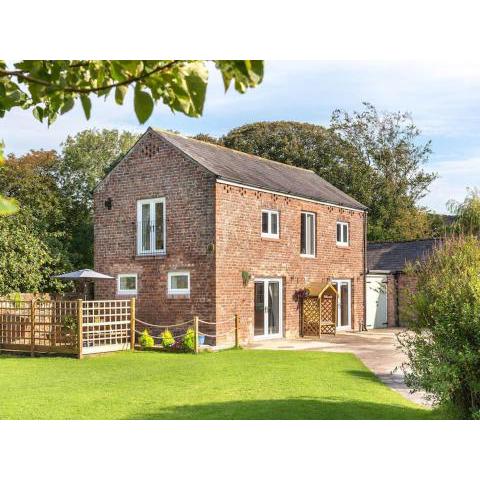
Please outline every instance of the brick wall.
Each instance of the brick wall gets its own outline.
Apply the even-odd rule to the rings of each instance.
[[[394,327],[399,326],[403,327],[407,325],[407,319],[410,317],[411,313],[409,306],[411,294],[416,291],[416,281],[414,276],[401,273],[387,275],[387,327]]]
[[[216,187],[216,269],[217,283],[216,290],[217,304],[216,308],[217,322],[229,321],[237,312],[242,326],[241,339],[245,341],[253,338],[254,297],[254,280],[244,288],[241,273],[246,270],[254,277],[277,277],[283,279],[284,313],[284,332],[287,337],[299,336],[300,316],[297,304],[292,298],[295,291],[309,282],[336,279],[350,279],[352,283],[352,327],[357,330],[364,319],[364,214],[344,209],[218,183]],[[316,212],[316,259],[300,257],[300,224],[302,211]],[[261,238],[261,209],[271,209],[280,211],[280,236],[278,240]],[[336,246],[336,220],[348,222],[350,226],[350,245],[346,247]],[[217,326],[218,335],[231,330],[231,323]],[[227,334],[222,340],[227,343],[233,339]]]
[[[117,277],[119,273],[138,273],[138,298],[137,305],[138,318],[149,322],[167,324],[180,322],[190,318],[194,313],[209,321],[215,321],[215,258],[211,246],[214,241],[214,195],[215,181],[212,175],[194,162],[187,159],[151,132],[147,132],[122,163],[117,166],[96,191],[94,197],[95,227],[95,270]],[[136,200],[165,197],[166,201],[167,237],[165,256],[140,257],[136,255]],[[189,298],[169,297],[167,293],[167,272],[189,270],[191,280],[191,293]],[[116,281],[106,280],[96,282],[96,298],[123,298],[116,293]],[[104,203],[108,198],[112,198],[112,207],[109,211]]]

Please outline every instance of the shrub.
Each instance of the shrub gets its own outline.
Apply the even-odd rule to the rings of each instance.
[[[193,329],[192,328],[188,328],[184,336],[183,342],[183,346],[185,350],[185,351],[192,352],[195,350],[195,333]]]
[[[416,278],[417,288],[409,300],[409,331],[399,335],[399,340],[408,358],[408,363],[403,366],[406,384],[414,390],[424,390],[435,404],[453,408],[457,415],[463,418],[477,418],[480,414],[480,239],[473,237],[445,239],[432,253],[424,263],[411,266],[408,273]]]
[[[154,340],[152,336],[149,333],[147,329],[145,329],[142,333],[139,339],[140,345],[145,348],[150,348],[154,346]]]
[[[163,347],[168,349],[169,348],[175,343],[175,340],[171,332],[167,329],[163,332],[163,333],[161,337],[161,342]]]

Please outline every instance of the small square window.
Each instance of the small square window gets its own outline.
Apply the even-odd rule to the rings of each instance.
[[[190,294],[190,272],[168,272],[168,294],[173,295],[186,295]]]
[[[348,246],[349,244],[349,224],[345,222],[337,222],[336,227],[336,241],[337,245],[342,246]]]
[[[137,294],[137,274],[119,274],[117,278],[117,293],[120,295],[133,295]]]
[[[279,212],[271,210],[262,210],[262,225],[261,236],[268,238],[279,238]]]

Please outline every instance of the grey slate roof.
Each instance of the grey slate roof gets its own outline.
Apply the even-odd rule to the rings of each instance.
[[[420,261],[425,258],[440,240],[438,239],[426,239],[424,240],[419,240],[400,242],[368,242],[367,251],[367,260],[368,270],[382,270],[394,272],[402,272],[407,262],[411,262]]]
[[[161,130],[151,129],[166,141],[211,172],[219,179],[249,186],[332,204],[362,210],[366,210],[365,206],[329,183],[312,171],[284,164],[224,147],[185,137]]]

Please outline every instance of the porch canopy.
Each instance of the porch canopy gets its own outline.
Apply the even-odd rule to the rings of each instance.
[[[83,269],[75,271],[53,276],[56,278],[67,281],[73,281],[77,282],[83,286],[84,297],[86,301],[88,296],[87,287],[87,283],[92,282],[96,280],[109,279],[114,279],[114,277],[100,273],[90,269]]]

